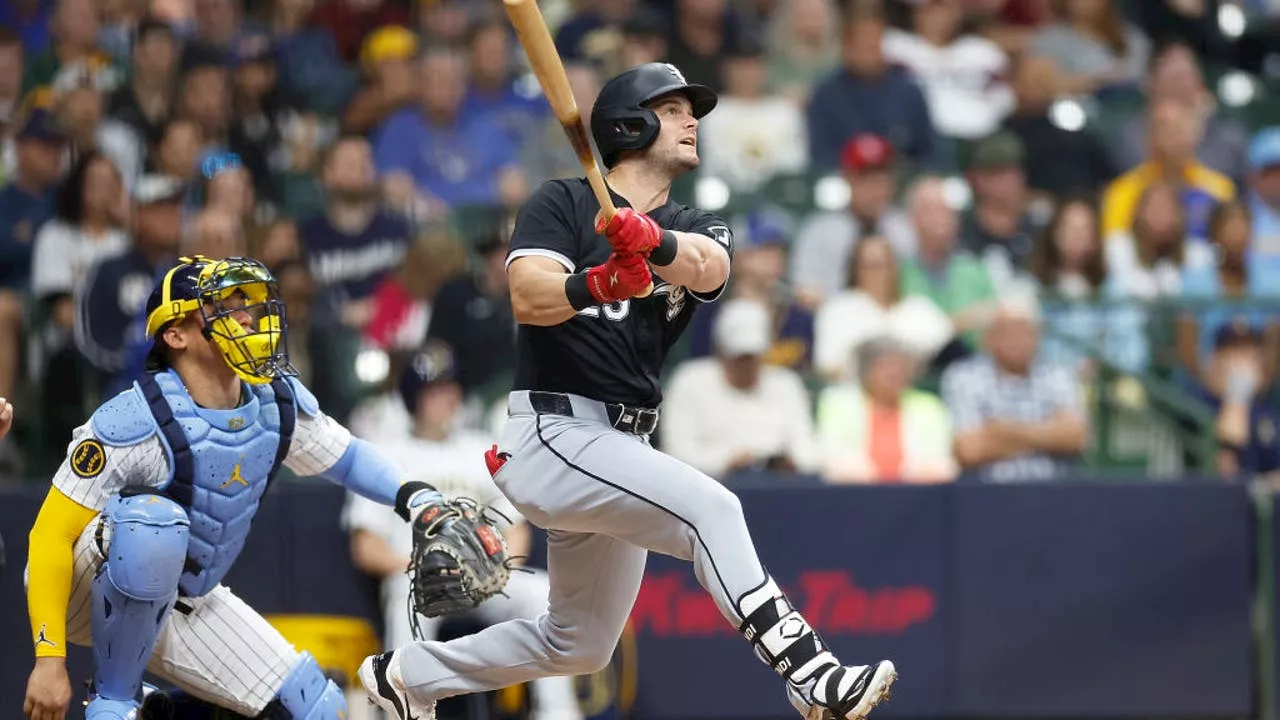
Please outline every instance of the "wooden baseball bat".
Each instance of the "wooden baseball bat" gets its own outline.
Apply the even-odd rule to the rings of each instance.
[[[504,8],[515,29],[516,33],[549,104],[565,132],[579,160],[606,223],[617,213],[602,173],[596,162],[583,121],[570,87],[563,65],[536,0],[504,0]],[[654,290],[651,282],[637,297],[646,297]]]

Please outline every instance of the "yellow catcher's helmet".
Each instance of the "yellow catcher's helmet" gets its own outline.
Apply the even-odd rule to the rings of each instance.
[[[167,272],[148,300],[146,332],[153,340],[153,350],[149,358],[148,369],[161,367],[163,340],[158,336],[167,326],[197,312],[203,320],[205,337],[215,344],[229,366],[246,382],[263,385],[278,377],[298,374],[289,361],[286,338],[287,326],[284,303],[280,298],[277,282],[265,266],[256,260],[239,257],[214,260],[201,256],[181,257],[178,264]]]

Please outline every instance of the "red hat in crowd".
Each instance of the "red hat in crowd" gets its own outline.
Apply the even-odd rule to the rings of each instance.
[[[894,151],[892,145],[883,137],[869,133],[863,133],[854,136],[846,142],[841,152],[840,163],[843,170],[850,173],[859,173],[869,170],[888,168],[892,164],[894,157]]]

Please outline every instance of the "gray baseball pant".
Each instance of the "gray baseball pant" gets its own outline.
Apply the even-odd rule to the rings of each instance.
[[[527,520],[548,531],[549,611],[535,620],[518,619],[496,624],[476,634],[446,642],[416,642],[401,649],[400,666],[407,691],[420,702],[510,686],[550,675],[576,675],[596,672],[608,664],[637,595],[649,550],[692,561],[698,578],[728,621],[738,628],[756,607],[781,597],[758,559],[737,497],[713,478],[652,448],[645,438],[613,429],[602,403],[571,395],[573,417],[535,413],[525,391],[510,394],[509,417],[498,449],[511,457],[494,478],[497,485]]]

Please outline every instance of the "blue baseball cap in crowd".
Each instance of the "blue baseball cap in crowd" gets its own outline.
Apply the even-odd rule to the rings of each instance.
[[[66,137],[52,113],[48,109],[38,108],[31,111],[16,135],[16,140],[32,140],[49,143],[62,143],[66,141]]]
[[[235,67],[257,62],[274,62],[276,49],[274,41],[270,35],[254,32],[245,32],[231,42],[231,65]]]
[[[1214,335],[1214,347],[1218,349],[1261,342],[1262,336],[1261,331],[1247,320],[1242,318],[1237,319],[1224,323],[1217,329]]]
[[[794,230],[794,223],[786,212],[772,207],[764,207],[749,212],[743,217],[736,240],[744,247],[757,247],[769,245],[789,246]]]
[[[1250,169],[1255,171],[1280,165],[1280,125],[1260,130],[1253,138],[1248,148],[1247,157]]]

